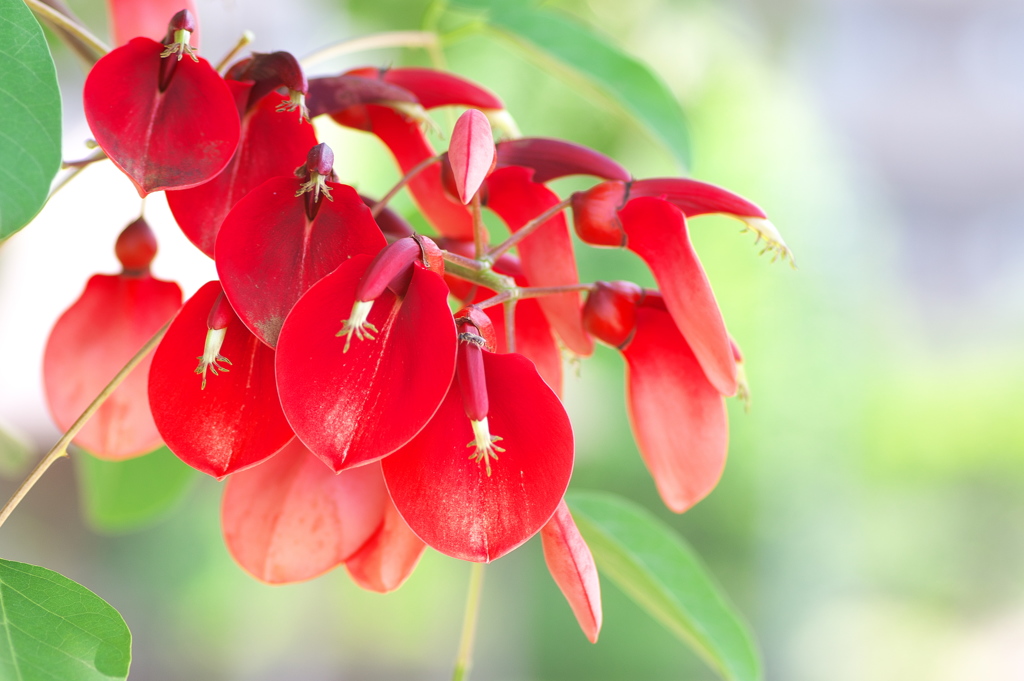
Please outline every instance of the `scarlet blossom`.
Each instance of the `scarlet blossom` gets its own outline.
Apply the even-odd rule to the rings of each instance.
[[[566,503],[562,501],[551,518],[541,530],[542,547],[546,564],[553,578],[567,600],[583,632],[591,643],[597,642],[603,619],[598,573],[592,554],[574,522]]]
[[[723,396],[710,381],[691,346],[668,310],[666,298],[657,291],[645,290],[629,282],[598,282],[584,309],[584,321],[588,330],[597,338],[621,351],[627,365],[627,408],[633,433],[639,450],[666,505],[679,514],[694,505],[715,487],[723,471],[727,452],[728,430]]]
[[[123,269],[119,275],[94,275],[80,297],[56,322],[47,341],[43,362],[43,377],[47,401],[56,424],[66,431],[122,367],[181,308],[182,292],[176,283],[156,279],[150,273],[150,265],[158,250],[155,237],[145,221],[140,218],[125,228],[117,240],[115,251]],[[151,357],[146,357],[113,393],[75,438],[75,443],[101,458],[119,460],[144,454],[161,446],[162,440],[150,412],[146,386]]]

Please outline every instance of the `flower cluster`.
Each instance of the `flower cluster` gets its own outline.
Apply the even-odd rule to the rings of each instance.
[[[591,641],[600,630],[600,600],[593,560],[563,501],[573,466],[573,434],[561,398],[563,349],[586,358],[599,340],[621,351],[628,367],[628,410],[637,444],[667,506],[681,513],[709,493],[722,473],[728,439],[723,398],[744,390],[739,350],[728,334],[705,273],[687,235],[687,219],[707,212],[733,215],[784,257],[789,251],[759,207],[721,188],[685,178],[635,179],[613,159],[568,141],[520,136],[496,95],[452,74],[421,68],[360,69],[308,81],[290,53],[253,54],[218,73],[190,45],[194,17],[186,10],[173,17],[164,42],[136,37],[98,61],[84,85],[85,111],[97,143],[143,195],[162,190],[183,233],[216,263],[218,275],[181,306],[181,290],[148,274],[156,242],[142,218],[126,228],[116,245],[123,273],[97,276],[55,326],[46,350],[46,390],[55,419],[65,428],[126,359],[169,318],[174,318],[151,360],[122,385],[76,441],[95,455],[115,460],[140,455],[164,443],[184,462],[218,479],[227,477],[221,518],[227,545],[241,566],[265,582],[306,580],[343,563],[359,585],[382,592],[396,588],[409,576],[426,546],[470,562],[497,559],[540,532],[549,567]],[[334,153],[318,140],[309,119],[321,116],[380,137],[406,175],[402,181],[436,234],[418,235],[385,204],[334,180]],[[567,210],[578,238],[586,245],[630,249],[647,263],[660,289],[648,291],[628,282],[579,283]],[[424,131],[430,108],[463,107],[446,152],[438,155]],[[592,175],[600,184],[563,200],[547,184],[565,175]],[[486,209],[504,221],[513,236],[492,245],[481,217]],[[99,308],[109,322],[96,329]]]

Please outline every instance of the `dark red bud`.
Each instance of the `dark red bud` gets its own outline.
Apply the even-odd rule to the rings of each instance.
[[[145,220],[141,217],[130,224],[120,233],[115,245],[115,253],[123,268],[125,274],[141,274],[148,273],[149,267],[157,252],[157,243],[154,233]]]
[[[227,299],[222,290],[212,305],[207,321],[208,329],[213,330],[225,329],[236,316]]]
[[[489,410],[489,404],[483,360],[482,338],[473,324],[459,324],[460,329],[456,370],[456,374],[462,396],[465,413],[470,420],[479,422],[486,418]]]
[[[307,156],[306,166],[307,172],[316,172],[325,177],[329,177],[333,171],[334,156],[333,152],[329,146],[325,143],[320,143],[313,147],[309,152]]]
[[[461,309],[454,315],[459,331],[463,332],[463,326],[469,325],[476,328],[473,333],[484,339],[484,349],[493,352],[497,351],[497,336],[491,318],[481,309],[474,306],[469,306]]]
[[[176,13],[169,22],[168,31],[171,33],[181,30],[192,32],[196,30],[197,23],[194,15],[187,9],[183,9]]]
[[[632,338],[636,325],[636,311],[646,297],[643,289],[632,282],[617,281],[613,282],[596,282],[596,288],[589,295],[583,310],[583,321],[585,329],[600,340],[616,348],[623,349]]]
[[[422,260],[423,253],[420,245],[413,237],[407,237],[390,244],[378,253],[363,276],[356,290],[356,300],[366,302],[373,301],[383,293],[386,288],[390,288],[396,295],[403,296],[407,290],[412,274],[412,268],[414,263]]]
[[[587,244],[595,246],[625,247],[627,238],[617,212],[625,205],[628,193],[628,185],[620,181],[609,181],[597,185],[589,190],[573,194],[572,203],[574,226],[578,236]]]

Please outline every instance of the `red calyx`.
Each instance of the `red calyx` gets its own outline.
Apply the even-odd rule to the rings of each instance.
[[[609,181],[600,184],[584,192],[578,192],[571,196],[575,230],[582,241],[594,246],[624,247],[628,241],[618,214],[619,210],[623,208],[629,197],[629,185],[620,181]]]
[[[152,230],[144,219],[140,217],[125,228],[118,237],[115,247],[115,253],[123,268],[123,273],[130,276],[148,274],[150,265],[156,254],[158,248],[155,236]]]
[[[645,292],[635,283],[623,281],[596,282],[596,287],[589,295],[583,310],[583,319],[586,330],[602,341],[619,349],[623,349],[632,340],[636,327],[636,310],[645,298]]]
[[[489,407],[482,352],[482,347],[485,342],[477,327],[470,323],[459,323],[459,347],[456,368],[456,374],[462,396],[463,406],[468,419],[477,422],[487,419]]]
[[[356,300],[366,302],[372,301],[379,297],[387,287],[399,297],[404,296],[411,280],[413,264],[417,262],[443,276],[443,259],[441,259],[440,250],[433,241],[424,236],[414,235],[394,242],[383,249],[376,255],[361,280],[356,290]],[[440,262],[440,271],[436,270]]]
[[[168,25],[168,33],[172,38],[174,32],[181,30],[193,32],[197,29],[197,22],[195,17],[189,9],[184,9],[179,11],[173,16]]]
[[[241,81],[255,81],[249,96],[248,106],[252,107],[267,94],[281,87],[286,87],[293,96],[309,94],[309,84],[297,59],[285,50],[271,53],[254,53],[248,58],[234,64],[225,75],[225,79]],[[300,105],[296,102],[292,109]]]

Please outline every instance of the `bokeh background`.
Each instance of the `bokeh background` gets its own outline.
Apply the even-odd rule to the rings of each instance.
[[[769,680],[1020,681],[1024,673],[1024,225],[1024,6],[1013,0],[560,0],[546,4],[575,16],[654,68],[685,106],[693,142],[692,176],[729,187],[764,206],[796,254],[798,270],[762,257],[738,223],[715,217],[695,219],[690,228],[732,332],[744,349],[753,396],[750,412],[730,403],[731,449],[725,476],[713,495],[681,517],[665,511],[631,441],[623,406],[622,361],[605,347],[568,377],[568,403],[578,440],[574,489],[605,489],[627,496],[664,518],[696,548],[757,634]],[[75,481],[82,465],[63,461],[52,469],[2,530],[3,556],[54,568],[94,590],[122,612],[134,634],[133,678],[149,680],[447,679],[456,648],[469,566],[429,551],[407,585],[387,597],[358,591],[341,568],[308,584],[271,588],[256,582],[231,561],[219,533],[219,483],[196,474],[187,496],[154,525],[132,533],[98,532],[91,526]],[[23,451],[39,455],[58,437],[41,398],[40,363],[48,328],[94,272],[117,272],[112,241],[140,208],[133,188],[114,168],[100,164],[86,171],[0,251],[0,420],[4,497],[24,474]],[[538,541],[534,540],[488,568],[473,679],[713,679],[713,672],[606,580],[603,584],[605,625],[598,645],[588,645],[543,564]],[[564,137],[614,155],[638,177],[680,174],[672,157],[613,104],[571,83],[494,34],[470,34],[445,49],[450,68],[497,91],[526,134]],[[427,0],[320,0],[284,5],[236,0],[200,0],[204,52],[222,55],[246,27],[256,34],[255,50],[287,49],[298,55],[360,33],[420,27]],[[398,178],[390,158],[374,138],[325,126],[342,180],[380,194]],[[187,296],[215,274],[212,265],[179,235],[160,195],[145,206],[162,244],[154,272],[181,282]],[[86,155],[80,93],[85,71],[59,46],[55,50],[65,95],[67,159]],[[652,280],[629,253],[578,249],[583,278]],[[363,53],[320,65],[317,75],[365,64],[425,64],[422,51]],[[98,33],[105,33],[102,4],[81,0],[71,5]],[[585,186],[563,180],[559,192]]]

